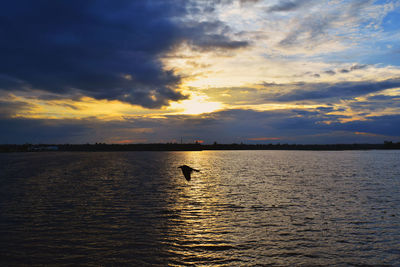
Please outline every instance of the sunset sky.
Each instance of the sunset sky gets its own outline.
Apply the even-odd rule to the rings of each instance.
[[[226,143],[380,143],[385,140],[400,141],[400,0],[221,0],[217,1],[197,0],[82,1],[16,0],[1,2],[0,14],[0,143],[142,143],[196,141]]]

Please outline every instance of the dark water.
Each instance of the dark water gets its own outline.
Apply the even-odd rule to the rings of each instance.
[[[301,152],[297,151],[205,151],[201,152],[147,152],[71,153],[65,152],[0,154],[0,266],[19,265],[161,265],[208,265],[245,266],[269,264],[274,265],[400,265],[400,151]],[[186,182],[178,168],[183,163],[202,170],[192,176],[192,181]]]

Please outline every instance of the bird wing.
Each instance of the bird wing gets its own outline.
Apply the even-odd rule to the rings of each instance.
[[[186,180],[189,181],[191,180],[191,170],[182,169],[182,172]]]

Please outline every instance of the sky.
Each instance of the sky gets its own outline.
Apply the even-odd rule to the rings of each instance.
[[[174,142],[227,143],[284,143],[295,144],[350,143],[380,143],[386,141],[400,142],[400,1],[396,0],[180,0],[93,1],[68,0],[15,0],[1,2],[0,11],[0,144],[22,143],[113,143],[117,144]]]

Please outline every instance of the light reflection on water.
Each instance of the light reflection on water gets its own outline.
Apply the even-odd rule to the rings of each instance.
[[[30,153],[0,154],[0,209],[0,265],[42,264],[125,265],[246,265],[271,264],[282,265],[381,264],[400,265],[400,151],[357,151],[335,152],[279,151],[204,151],[200,152],[184,152]],[[190,182],[186,182],[178,168],[184,163],[202,171],[194,174]]]

